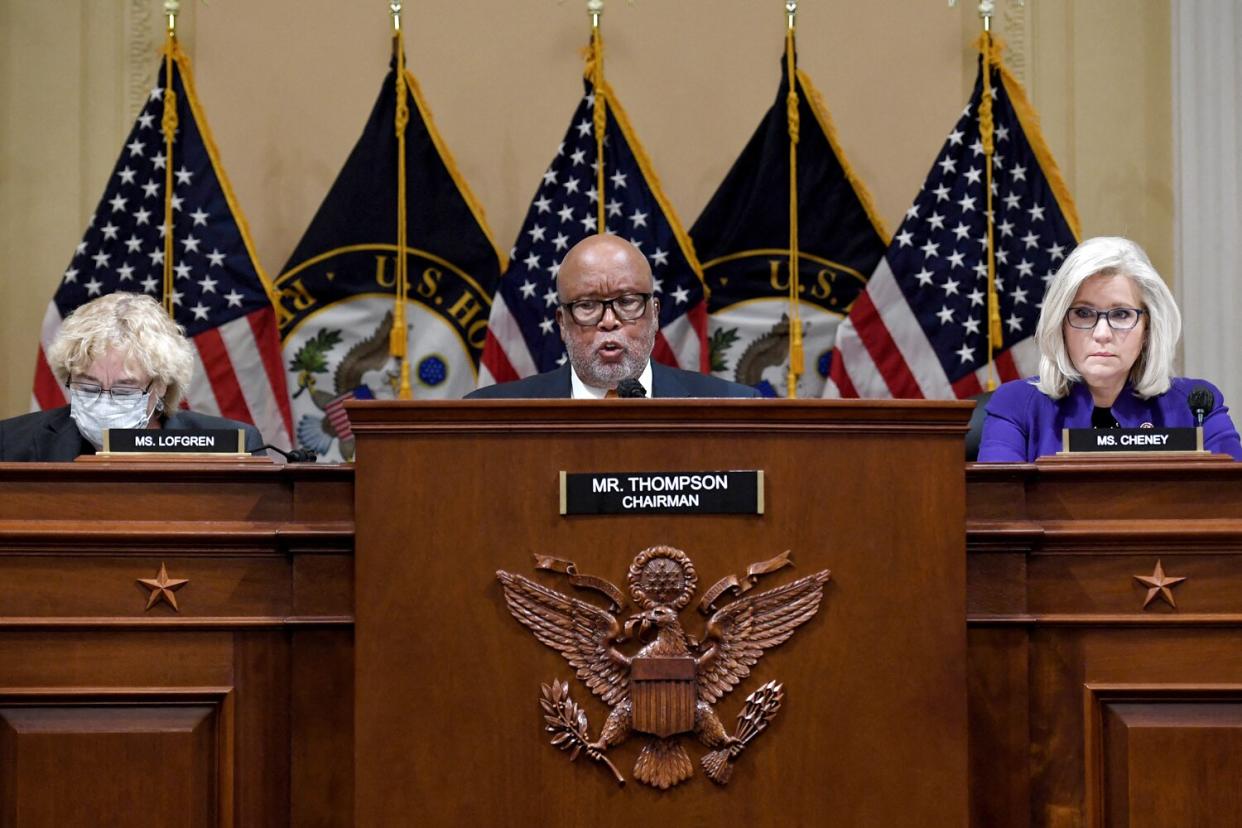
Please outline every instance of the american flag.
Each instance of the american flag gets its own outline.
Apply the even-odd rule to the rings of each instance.
[[[291,418],[275,313],[264,286],[244,221],[220,164],[194,89],[187,58],[173,44],[173,85],[176,95],[177,128],[173,148],[174,317],[195,345],[196,363],[186,402],[192,410],[226,417],[257,425],[267,441],[284,448],[291,447]],[[46,409],[66,405],[65,389],[58,384],[44,356],[67,314],[92,299],[116,291],[142,292],[163,299],[165,174],[169,162],[161,126],[166,78],[162,59],[156,81],[127,139],[97,207],[48,308],[43,322],[33,392],[33,408]]]
[[[599,232],[596,143],[593,125],[594,89],[588,80],[585,94],[533,200],[493,302],[479,377],[480,387],[554,369],[567,359],[554,317],[558,302],[555,278],[560,262],[569,248],[587,236]],[[689,370],[706,371],[710,366],[706,344],[707,312],[701,269],[688,237],[660,189],[624,113],[611,89],[606,86],[605,188],[606,231],[627,238],[645,254],[653,270],[655,294],[661,299],[660,330],[652,355],[657,361]]]
[[[836,351],[824,397],[964,399],[982,392],[988,379],[987,237],[984,153],[978,116],[983,90],[981,72],[971,97],[879,265],[837,332]],[[995,270],[1003,337],[995,356],[995,377],[1001,382],[1037,373],[1038,355],[1033,337],[1046,284],[1065,256],[1076,246],[1079,233],[1076,210],[1037,125],[1036,117],[1020,85],[994,56],[991,79],[994,124],[993,191]]]

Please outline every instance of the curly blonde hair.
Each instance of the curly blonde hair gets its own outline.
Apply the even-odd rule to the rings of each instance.
[[[193,373],[194,353],[182,327],[172,320],[159,303],[147,295],[122,292],[114,292],[82,305],[66,319],[47,353],[49,365],[60,382],[65,384],[74,375],[83,373],[111,348],[122,354],[126,364],[138,368],[152,380],[166,385],[162,400],[165,411],[174,411],[187,391]]]

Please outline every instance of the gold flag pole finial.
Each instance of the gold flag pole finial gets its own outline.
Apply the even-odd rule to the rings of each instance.
[[[604,0],[587,0],[586,4],[592,27],[591,40],[591,51],[592,83],[594,99],[593,124],[596,142],[597,233],[604,234],[607,230],[606,226],[605,185],[606,181],[604,155],[606,130],[607,98],[605,86],[603,65],[604,61],[602,31],[600,23],[604,7]]]
[[[176,22],[180,5],[179,0],[164,0],[163,8],[167,18],[167,26],[165,52],[165,78],[161,130],[165,143],[164,238],[163,284],[163,304],[170,318],[175,318],[174,261],[173,206],[174,168],[173,159],[175,138],[178,126],[177,98],[173,82],[173,66],[176,47]]]
[[[798,200],[797,150],[800,134],[800,111],[796,57],[796,24],[797,0],[784,0],[787,19],[786,48],[786,74],[788,79],[787,108],[787,129],[789,140],[789,311],[788,315],[789,337],[789,359],[786,396],[791,399],[796,398],[799,379],[804,371],[804,353],[800,309],[800,258],[798,234],[799,215]]]
[[[394,266],[395,290],[392,328],[390,334],[389,355],[399,361],[399,381],[396,398],[403,400],[412,399],[407,343],[406,302],[408,291],[407,222],[406,159],[406,128],[409,120],[408,95],[405,74],[404,44],[401,24],[402,0],[390,0],[388,5],[392,15],[396,64],[395,99],[395,130],[397,142],[397,205],[396,249]]]

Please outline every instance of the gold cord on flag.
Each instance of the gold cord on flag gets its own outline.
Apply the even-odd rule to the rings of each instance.
[[[408,289],[406,166],[406,129],[409,119],[405,71],[403,35],[400,24],[401,2],[393,2],[389,4],[393,15],[394,35],[394,46],[396,53],[396,90],[395,128],[397,143],[397,219],[395,273],[395,297],[392,329],[390,333],[389,354],[400,362],[400,381],[397,399],[408,400],[412,398],[407,348],[406,301]]]
[[[600,26],[600,19],[602,8],[602,3],[588,5],[592,20],[591,50],[592,70],[592,80],[594,99],[593,122],[597,150],[596,165],[597,213],[598,217],[597,232],[603,235],[606,231],[604,142],[606,133],[606,114],[607,98],[605,89],[603,63],[604,59],[602,33]]]
[[[996,283],[992,182],[993,174],[994,137],[991,72],[994,58],[990,25],[990,15],[984,15],[983,20],[983,33],[981,39],[982,90],[979,112],[979,120],[985,168],[985,181],[987,245],[988,351],[987,359],[988,375],[986,390],[993,391],[996,387],[994,356],[1004,342]]]
[[[795,0],[786,0],[788,23],[786,38],[786,70],[788,78],[787,111],[787,125],[789,137],[789,298],[789,364],[787,378],[787,397],[793,399],[797,397],[797,383],[804,369],[804,359],[802,333],[800,318],[800,291],[799,264],[797,146],[799,141],[800,126],[797,81],[795,33],[795,19],[797,4]]]
[[[170,318],[175,318],[174,305],[174,271],[173,267],[174,247],[173,220],[174,144],[178,124],[177,111],[177,97],[173,87],[173,68],[176,39],[175,27],[176,23],[177,2],[165,3],[168,18],[165,51],[165,84],[161,128],[165,141],[164,245],[163,292],[163,303]]]

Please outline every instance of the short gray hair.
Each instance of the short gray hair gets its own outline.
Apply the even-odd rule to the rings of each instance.
[[[1082,382],[1082,376],[1072,365],[1064,340],[1064,319],[1082,283],[1094,275],[1125,275],[1136,283],[1142,297],[1147,324],[1144,346],[1130,373],[1129,379],[1138,397],[1149,398],[1166,392],[1171,384],[1175,350],[1181,329],[1181,315],[1172,293],[1154,268],[1145,252],[1135,242],[1119,237],[1097,237],[1081,242],[1066,259],[1047,286],[1036,333],[1040,357],[1038,388],[1054,400],[1068,395],[1070,383]]]
[[[83,373],[110,349],[116,349],[151,379],[166,384],[166,390],[162,398],[165,411],[174,411],[187,391],[193,373],[194,351],[181,326],[172,320],[160,304],[147,295],[116,291],[82,305],[66,319],[47,353],[49,365],[60,382],[65,384],[73,375]]]

